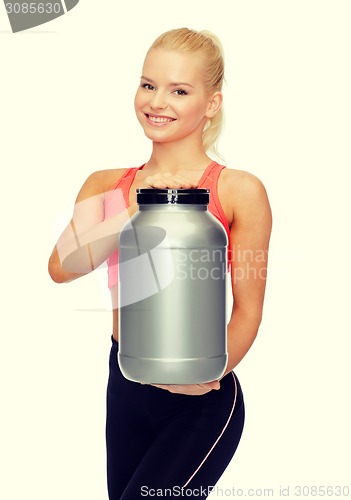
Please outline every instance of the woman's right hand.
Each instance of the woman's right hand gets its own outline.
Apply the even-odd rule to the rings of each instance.
[[[181,176],[169,173],[158,173],[151,176],[146,177],[144,181],[146,185],[145,187],[149,187],[161,189],[179,189],[184,188],[186,189],[197,188],[199,183],[195,183],[189,179],[185,178]]]

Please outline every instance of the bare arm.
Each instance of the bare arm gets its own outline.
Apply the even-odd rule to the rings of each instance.
[[[60,283],[68,282],[87,274],[101,265],[113,252],[118,246],[118,237],[121,226],[138,210],[136,203],[116,215],[104,220],[104,199],[106,195],[103,189],[103,182],[104,171],[99,171],[90,175],[83,185],[77,196],[72,219],[59,238],[49,259],[48,270],[51,277],[55,282]]]
[[[119,233],[124,223],[134,215],[138,208],[138,204],[134,203],[127,208],[123,208],[120,212],[104,220],[104,199],[110,193],[103,190],[103,181],[106,171],[97,171],[89,176],[83,185],[76,199],[73,216],[71,220],[59,238],[50,257],[48,268],[51,277],[57,284],[71,281],[87,274],[98,267],[119,247]],[[196,186],[192,182],[182,177],[167,173],[147,177],[144,181],[145,187],[189,187]],[[113,190],[114,198],[113,202],[123,206],[121,190]],[[124,170],[120,169],[120,177]]]
[[[248,351],[256,338],[262,318],[266,281],[269,243],[272,226],[272,214],[266,191],[261,181],[254,176],[245,172],[239,189],[235,189],[235,194],[233,199],[234,215],[234,221],[231,227],[230,239],[232,267],[231,272],[233,296],[234,301],[231,318],[227,326],[228,362],[224,376],[236,366],[241,361]]]

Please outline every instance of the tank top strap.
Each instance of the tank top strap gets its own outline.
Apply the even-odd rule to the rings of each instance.
[[[139,168],[130,168],[127,174],[124,178],[122,182],[122,186],[121,186],[125,201],[127,208],[129,205],[129,195],[130,189],[135,177],[136,173],[141,167],[137,167]]]
[[[112,190],[113,190],[120,186],[121,183],[131,184],[132,183],[134,178],[137,171],[143,167],[143,165],[139,167],[134,167],[128,168],[115,184],[112,188]]]
[[[219,219],[223,226],[227,234],[228,238],[228,272],[231,266],[230,261],[230,230],[227,218],[224,211],[219,198],[218,193],[218,179],[221,172],[226,167],[215,162],[214,164],[209,166],[210,167],[208,171],[206,176],[200,181],[199,187],[210,189],[210,202],[208,208],[209,211]]]
[[[221,165],[216,162],[213,162],[213,163],[209,165],[209,169],[201,180],[199,184],[199,187],[203,185],[204,184],[210,184],[214,187],[216,188],[215,190],[217,193],[217,184],[219,175],[223,168],[227,168],[223,165]]]
[[[118,188],[122,191],[125,202],[126,208],[129,204],[129,194],[130,188],[134,180],[137,171],[141,169],[144,165],[139,166],[141,167],[134,167],[128,168],[112,188],[112,192]]]
[[[209,177],[211,184],[212,189],[212,193],[214,197],[216,202],[219,202],[218,191],[218,179],[221,172],[224,168],[226,168],[224,165],[216,164],[211,170]]]
[[[229,236],[230,228],[226,216],[219,199],[218,192],[218,179],[221,172],[226,167],[215,162],[214,161],[206,175],[200,182],[199,187],[210,189],[210,202],[209,209],[213,209],[217,213],[223,224]]]

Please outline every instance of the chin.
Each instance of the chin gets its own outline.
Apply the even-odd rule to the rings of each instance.
[[[144,132],[147,138],[154,142],[161,143],[165,143],[174,141],[176,139],[172,137],[168,137],[164,136],[165,137],[159,136],[162,134],[152,133],[152,131],[146,130],[144,128]]]

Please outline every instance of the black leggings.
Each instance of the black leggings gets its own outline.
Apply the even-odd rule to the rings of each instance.
[[[236,451],[243,430],[245,414],[243,395],[239,381],[233,371],[227,374],[220,382],[220,389],[211,391],[203,395],[192,395],[176,394],[151,385],[144,385],[125,379],[119,368],[117,357],[118,344],[111,335],[112,344],[109,362],[109,376],[107,390],[106,442],[107,448],[107,483],[110,500],[132,500],[159,495],[168,498],[206,498],[223,473]]]

